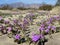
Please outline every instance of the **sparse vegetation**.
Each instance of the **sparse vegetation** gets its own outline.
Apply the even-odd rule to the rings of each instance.
[[[38,9],[43,10],[48,10],[46,11],[52,10],[53,6],[51,5],[43,5]]]
[[[43,5],[38,8],[40,9],[35,10],[37,9],[31,8],[25,8],[23,7],[13,8],[8,5],[4,5],[4,6],[0,8],[0,35],[2,38],[3,35],[7,35],[5,36],[10,38],[8,40],[12,42],[9,42],[9,43],[13,42],[11,43],[18,45],[18,44],[25,45],[44,45],[45,43],[45,41],[46,43],[48,39],[48,42],[51,38],[53,41],[53,37],[52,34],[56,35],[54,34],[60,32],[60,6],[56,6],[58,5],[54,6],[46,4]],[[4,38],[3,41],[5,41]],[[9,41],[5,42],[7,43],[7,42]],[[9,40],[10,39],[12,40]]]
[[[59,23],[60,23],[59,20],[60,20],[60,16],[57,16],[55,17],[54,15],[53,17],[47,18],[46,17],[49,17],[45,15],[45,16],[43,16],[39,14],[36,14],[34,13],[33,15],[31,12],[30,14],[23,16],[24,14],[23,15],[18,15],[18,17],[17,17],[17,15],[14,16],[13,14],[12,16],[7,16],[7,18],[6,17],[2,17],[0,16],[0,23],[1,23],[0,29],[1,28],[1,32],[0,33],[2,33],[2,34],[7,34],[9,38],[13,38],[14,39],[14,42],[18,43],[18,44],[22,44],[22,43],[28,42],[29,44],[34,44],[34,45],[36,44],[36,45],[38,45],[38,44],[40,41],[41,45],[44,44],[44,42],[46,37],[44,36],[49,35],[51,37],[51,34],[57,32],[57,27],[58,27],[58,25],[60,25]],[[56,25],[56,21],[58,22],[58,25]],[[38,19],[40,22],[37,21],[36,19]],[[44,17],[41,19],[41,16]],[[46,20],[42,19],[45,18]],[[38,26],[37,23],[39,23]],[[36,20],[36,22],[34,20]],[[4,24],[3,26],[2,24]],[[16,18],[18,18],[16,19]],[[7,19],[9,19],[7,20]],[[3,28],[3,27],[5,27]],[[6,16],[6,15],[5,15]],[[46,17],[45,17],[46,16]],[[10,18],[9,17],[10,17]],[[39,17],[40,17],[40,18]],[[36,31],[36,32],[35,32]],[[38,32],[38,33],[37,33]],[[32,34],[31,34],[32,33]]]
[[[0,8],[0,10],[12,10],[13,8],[7,4],[5,5],[4,6]]]

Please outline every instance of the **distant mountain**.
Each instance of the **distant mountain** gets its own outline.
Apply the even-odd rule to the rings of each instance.
[[[24,7],[24,3],[20,2],[16,2],[16,3],[9,4],[11,7],[16,8],[20,7]]]
[[[42,5],[40,4],[27,4],[29,5],[25,6],[25,8],[37,8],[37,9]]]
[[[15,2],[17,3],[8,4],[10,6],[14,8],[22,7],[25,8],[34,8],[38,9],[42,4],[25,4],[21,2]],[[0,7],[2,7],[7,4],[4,4],[5,5],[0,5]]]
[[[0,4],[0,8],[4,6],[4,4]]]
[[[21,7],[28,8],[38,8],[42,5],[40,4],[25,4],[21,2],[15,2],[17,3],[13,3],[9,5],[15,8]]]

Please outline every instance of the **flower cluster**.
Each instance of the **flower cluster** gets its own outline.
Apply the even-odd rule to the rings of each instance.
[[[56,26],[54,26],[54,22],[57,21],[59,22],[60,20],[60,16],[56,16],[52,17],[48,19],[47,20],[42,22],[39,29],[41,33],[43,30],[43,32],[48,33],[54,31],[56,31]]]
[[[0,32],[3,34],[12,34],[12,39],[13,37],[15,41],[20,42],[27,41],[25,39],[27,38],[26,33],[25,35],[27,29],[28,29],[31,24],[32,23],[34,18],[35,18],[35,15],[33,14],[28,14],[30,15],[25,15],[27,16],[23,18],[23,20],[18,19],[10,20],[4,20],[4,18],[0,16]],[[60,16],[56,16],[58,17],[55,16],[53,17],[52,17],[48,19],[47,20],[42,22],[40,25],[39,29],[40,33],[39,34],[35,34],[31,36],[33,37],[27,37],[29,38],[30,38],[32,42],[38,42],[40,40],[46,38],[44,37],[46,32],[46,34],[47,34],[51,32],[53,33],[56,29],[56,25],[55,27],[53,22],[58,21],[60,21]],[[24,35],[21,34],[22,32],[23,34]],[[27,40],[28,40],[29,39],[27,39]]]
[[[36,42],[41,39],[45,37],[41,34],[34,34],[34,36],[33,34],[31,38],[33,42]]]
[[[2,17],[0,15],[0,33],[4,34],[8,34],[9,37],[10,37],[9,35],[13,36],[11,37],[13,38],[16,40],[17,40],[17,42],[21,41],[23,37],[24,39],[25,37],[25,32],[30,24],[28,23],[30,23],[28,18],[24,18],[23,20],[18,19],[8,20],[10,19],[6,20]],[[20,33],[21,31],[23,34],[23,35]],[[13,35],[11,35],[11,34],[12,34]],[[23,36],[20,36],[21,35]]]

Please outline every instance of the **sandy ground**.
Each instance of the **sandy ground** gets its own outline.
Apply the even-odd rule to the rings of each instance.
[[[15,43],[13,39],[8,37],[6,36],[8,35],[2,35],[4,36],[0,36],[0,45],[29,45],[27,42],[22,44],[19,44]],[[32,43],[31,45],[33,45]]]
[[[47,13],[45,14],[49,13],[49,11],[39,10],[14,10],[16,11],[10,10],[0,10],[0,12],[5,13],[14,14],[18,15],[16,14],[20,14],[31,13]]]
[[[48,42],[45,43],[45,45],[60,45],[60,31],[59,33],[53,34],[52,35],[53,39],[49,39]]]
[[[7,35],[2,35],[4,36],[0,36],[0,45],[28,45],[28,43],[19,44],[13,42],[15,41],[11,38],[8,38]],[[52,38],[51,40],[47,35],[47,38],[49,38],[48,40],[49,41],[44,44],[47,45],[60,45],[60,32],[58,33],[52,34],[53,40]],[[31,45],[33,45],[32,43]]]
[[[6,35],[4,35],[0,37],[0,45],[18,45],[13,42],[13,39],[9,39]]]

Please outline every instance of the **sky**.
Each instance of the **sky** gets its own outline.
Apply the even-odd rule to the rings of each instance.
[[[5,4],[9,3],[8,4],[17,2],[21,2],[27,4],[32,4],[36,3],[39,4],[43,3],[55,5],[57,1],[58,0],[0,0],[0,4],[4,4],[7,3]]]

